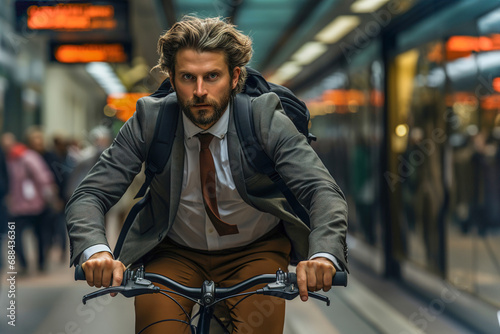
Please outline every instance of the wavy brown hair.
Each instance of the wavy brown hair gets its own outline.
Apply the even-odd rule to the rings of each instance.
[[[233,91],[233,94],[239,93],[243,88],[247,76],[247,72],[244,66],[249,62],[252,56],[252,42],[250,38],[237,30],[235,26],[218,17],[201,19],[193,16],[186,16],[180,21],[175,23],[165,34],[161,36],[158,42],[158,52],[160,56],[158,64],[155,68],[159,68],[163,73],[175,75],[175,64],[177,52],[181,49],[186,48],[190,48],[199,52],[216,51],[222,51],[225,56],[229,71],[232,77],[234,67],[241,67],[241,73],[236,87]]]

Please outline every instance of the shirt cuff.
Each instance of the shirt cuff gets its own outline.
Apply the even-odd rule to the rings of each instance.
[[[313,258],[323,257],[328,259],[333,262],[334,266],[337,271],[340,271],[342,267],[336,257],[331,254],[324,252],[319,252],[321,253],[317,253],[312,256],[311,256],[310,260],[315,259]]]
[[[99,252],[107,251],[108,252],[114,257],[112,252],[108,246],[104,244],[99,244],[90,247],[83,251],[80,261],[81,264],[85,262],[93,255]]]

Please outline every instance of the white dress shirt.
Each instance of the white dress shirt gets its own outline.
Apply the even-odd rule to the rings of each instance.
[[[212,251],[225,249],[247,245],[261,237],[278,225],[279,219],[271,214],[260,211],[244,202],[236,189],[230,167],[227,140],[227,132],[229,121],[229,105],[221,118],[207,130],[203,130],[193,123],[183,114],[185,152],[184,159],[184,171],[181,195],[176,217],[168,235],[172,240],[181,245],[196,249]],[[217,204],[221,220],[232,225],[237,225],[239,233],[225,236],[219,236],[205,210],[201,187],[199,162],[200,142],[196,135],[200,133],[209,133],[214,136],[209,146],[214,161],[216,173],[216,192]]]

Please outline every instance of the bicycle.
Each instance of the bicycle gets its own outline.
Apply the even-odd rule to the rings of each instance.
[[[150,324],[141,330],[139,334],[143,332],[148,328],[162,322],[177,321],[184,323],[190,328],[192,334],[208,334],[210,330],[210,322],[213,317],[221,327],[225,334],[229,334],[228,329],[219,318],[214,315],[214,309],[216,304],[229,298],[244,296],[238,303],[252,295],[257,294],[269,295],[288,300],[292,300],[299,295],[296,274],[292,272],[286,273],[280,269],[274,274],[263,274],[252,277],[231,287],[222,288],[216,287],[213,281],[205,281],[201,288],[188,287],[160,274],[145,272],[143,265],[135,270],[127,269],[124,273],[122,285],[113,287],[104,288],[86,295],[81,299],[85,305],[88,300],[110,293],[119,293],[128,298],[144,294],[159,293],[173,299],[169,294],[173,294],[187,298],[199,305],[199,311],[192,317],[179,305],[188,318],[189,322],[178,319],[165,319]],[[334,286],[347,286],[347,273],[343,271],[337,271],[332,282]],[[329,306],[331,300],[326,296],[313,292],[308,292],[309,297],[323,301]],[[85,274],[81,267],[77,266],[75,270],[75,280],[85,280]],[[243,291],[264,283],[269,284],[263,288],[244,293]],[[170,290],[162,289],[152,283],[162,284]],[[193,321],[199,316],[197,326]]]

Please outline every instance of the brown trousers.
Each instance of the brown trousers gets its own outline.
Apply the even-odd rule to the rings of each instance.
[[[255,275],[274,273],[280,268],[286,271],[289,263],[290,240],[279,232],[275,232],[268,235],[248,246],[220,251],[199,251],[177,245],[168,239],[154,249],[147,258],[145,268],[146,272],[155,272],[168,277],[184,285],[194,287],[201,287],[204,280],[213,280],[219,287],[229,287]],[[285,310],[285,300],[274,297],[259,295],[253,295],[232,308],[241,297],[232,298],[225,301],[227,307],[231,310],[230,314],[233,327],[233,333],[254,334],[268,333],[273,334],[283,333]],[[148,325],[164,319],[178,319],[187,321],[187,317],[175,302],[160,294],[139,296],[135,298],[136,326],[136,333]],[[165,333],[191,333],[187,325],[177,321],[160,322],[150,327],[142,333],[148,334]],[[194,303],[182,297],[172,295],[190,315]],[[259,289],[261,285],[249,290]]]

